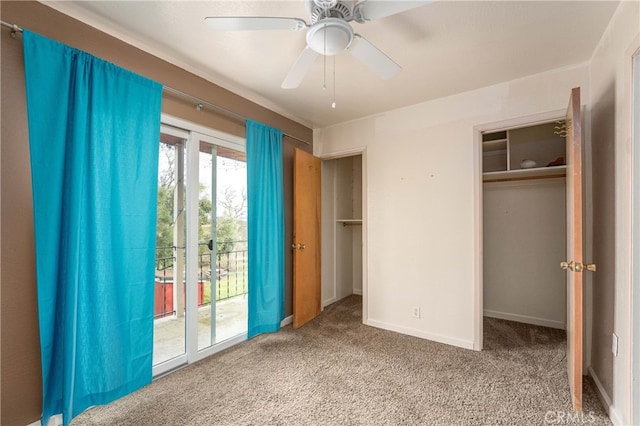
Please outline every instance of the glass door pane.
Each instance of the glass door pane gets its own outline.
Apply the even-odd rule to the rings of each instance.
[[[160,135],[158,179],[158,199],[154,295],[154,341],[153,364],[155,366],[185,355],[186,351],[185,298],[184,291],[185,267],[185,188],[184,184],[185,168],[185,147],[187,135],[182,132],[163,127]]]
[[[187,129],[189,123],[166,124],[162,124],[159,151],[158,189],[157,246],[154,289],[155,299],[153,374],[157,376],[185,364],[197,361],[245,339],[247,327],[247,286],[246,165],[243,139],[223,138]]]
[[[198,284],[198,351],[247,332],[247,292],[248,288],[247,259],[246,162],[245,153],[222,146],[201,141],[199,156],[199,179]]]

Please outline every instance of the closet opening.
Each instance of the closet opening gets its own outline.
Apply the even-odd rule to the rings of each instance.
[[[512,344],[531,343],[537,336],[543,339],[557,339],[559,347],[565,345],[566,337],[567,299],[566,274],[558,265],[566,256],[567,226],[565,140],[564,117],[557,120],[481,132],[482,160],[482,287],[483,345],[487,348],[496,343],[487,341],[501,335],[502,339],[513,338]]]
[[[364,276],[365,262],[363,239],[364,218],[363,213],[364,198],[363,193],[363,153],[338,158],[322,159],[322,213],[322,289],[321,304],[322,308],[351,295],[363,295],[363,289],[366,285]],[[366,310],[366,304],[363,299],[363,311]],[[366,314],[362,316],[366,320]]]

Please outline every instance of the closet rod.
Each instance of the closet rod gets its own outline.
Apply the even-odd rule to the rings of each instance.
[[[195,106],[199,111],[205,106],[206,106],[218,112],[243,123],[247,120],[247,117],[215,104],[202,100],[197,97],[167,86],[163,86],[163,91],[185,98],[191,99],[197,102]],[[8,28],[12,30],[12,36],[15,37],[15,32],[21,32],[24,30],[15,24],[12,24],[2,20],[0,20],[0,25]],[[303,143],[307,145],[311,145],[310,142],[290,134],[283,132],[283,135],[287,137]]]

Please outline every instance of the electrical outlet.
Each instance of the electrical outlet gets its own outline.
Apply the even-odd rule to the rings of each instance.
[[[613,355],[617,357],[618,353],[618,336],[614,333],[612,336],[612,351]]]
[[[420,318],[420,307],[413,307],[412,310],[412,314],[413,318]]]

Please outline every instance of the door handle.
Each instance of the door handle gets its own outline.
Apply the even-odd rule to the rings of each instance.
[[[297,243],[299,244],[293,243],[291,246],[292,249],[304,250],[306,248],[305,244],[303,244]]]
[[[572,261],[568,262],[564,261],[560,263],[560,265],[561,269],[565,270],[570,269],[568,270],[574,271],[574,262]]]
[[[584,264],[580,262],[569,261],[569,262],[564,261],[560,263],[560,267],[564,270],[568,269],[572,271],[578,272],[582,272],[585,270],[591,272],[596,272],[596,264]]]

